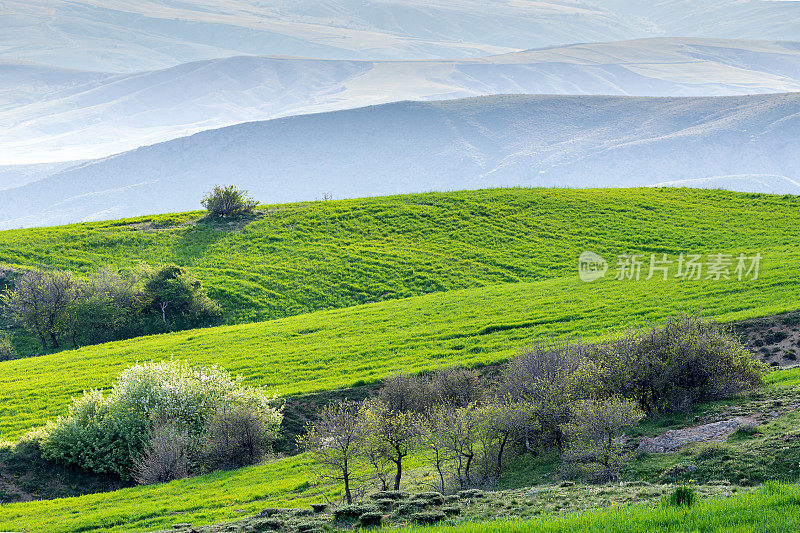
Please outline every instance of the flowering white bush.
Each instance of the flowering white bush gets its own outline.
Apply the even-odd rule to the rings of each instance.
[[[240,376],[234,377],[218,366],[192,367],[186,361],[168,361],[136,364],[123,371],[107,396],[98,390],[86,391],[81,398],[74,399],[68,415],[48,424],[41,434],[40,444],[45,457],[100,473],[114,473],[123,478],[129,478],[134,460],[140,455],[156,421],[184,428],[195,441],[198,448],[212,416],[221,409],[244,409],[263,421],[265,434],[275,436],[282,421],[281,410],[273,405],[275,398],[256,388],[243,385]]]

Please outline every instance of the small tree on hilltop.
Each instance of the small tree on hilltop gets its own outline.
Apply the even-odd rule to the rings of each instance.
[[[208,212],[208,216],[214,218],[231,218],[241,216],[250,213],[259,204],[246,191],[242,191],[232,185],[226,186],[215,186],[213,190],[203,198],[201,202]]]

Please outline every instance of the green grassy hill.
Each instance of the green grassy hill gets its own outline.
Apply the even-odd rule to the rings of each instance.
[[[0,265],[22,266],[45,265],[83,273],[107,264],[130,266],[140,261],[155,263],[172,261],[191,269],[224,307],[226,324],[290,316],[315,310],[346,307],[367,302],[503,283],[548,279],[574,274],[578,255],[587,248],[607,256],[635,251],[668,253],[724,250],[789,249],[800,237],[800,198],[685,189],[577,190],[543,189],[495,189],[479,191],[422,194],[353,200],[265,206],[250,223],[204,223],[200,213],[145,217],[135,219],[0,232]]]
[[[369,292],[371,297],[393,285],[397,297],[473,284],[477,287],[298,315],[270,321],[148,337],[0,363],[0,435],[8,440],[65,412],[71,397],[93,387],[108,387],[121,369],[137,361],[175,357],[198,363],[219,364],[249,381],[286,395],[348,386],[357,381],[381,379],[396,369],[421,370],[445,365],[490,363],[510,357],[525,343],[550,336],[580,335],[591,340],[609,335],[612,328],[665,318],[678,311],[697,311],[729,321],[796,309],[800,300],[800,211],[798,198],[688,190],[531,190],[513,189],[319,203],[267,209],[263,217],[242,228],[176,223],[191,220],[193,215],[177,215],[173,228],[160,230],[129,221],[0,233],[0,259],[10,264],[44,264],[72,269],[92,268],[105,262],[130,263],[137,257],[152,261],[178,260],[193,267],[231,309],[234,293],[247,294],[252,309],[290,311],[302,295],[310,307],[333,307],[359,303],[370,283],[387,285]],[[670,280],[626,281],[605,280],[589,284],[581,283],[575,270],[579,253],[588,248],[611,258],[617,254],[635,252],[762,253],[762,273],[757,281]],[[272,294],[263,291],[281,276],[294,288]],[[207,244],[193,248],[185,242],[194,238]]]
[[[43,265],[86,272],[105,264],[132,265],[139,259],[153,263],[172,261],[191,268],[225,307],[227,326],[135,339],[0,363],[0,438],[11,439],[66,412],[70,399],[88,388],[110,386],[119,371],[136,361],[184,358],[194,363],[218,364],[254,383],[285,395],[334,389],[383,378],[397,369],[419,371],[446,365],[480,365],[505,360],[529,342],[554,336],[578,335],[589,340],[605,339],[621,327],[657,321],[682,310],[734,321],[800,308],[800,198],[689,190],[537,190],[513,189],[409,196],[264,207],[253,221],[213,224],[200,221],[197,213],[60,227],[0,232],[0,263],[11,266]],[[211,523],[235,518],[271,505],[303,505],[322,496],[308,485],[302,456],[238,471],[78,498],[8,505],[0,508],[0,529],[55,531],[149,530],[184,521]],[[593,250],[611,260],[621,253],[760,253],[763,257],[760,279],[615,281],[610,277],[587,285],[577,276],[577,258],[583,250]],[[797,372],[774,374],[773,386],[797,387]],[[636,472],[648,477],[664,464],[642,463]]]

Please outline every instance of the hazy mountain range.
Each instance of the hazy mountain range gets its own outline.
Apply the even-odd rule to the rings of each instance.
[[[599,42],[663,36],[782,40],[800,40],[800,2],[771,0],[660,0],[656,2],[629,0],[195,0],[4,0],[0,5],[0,59],[26,60],[69,68],[109,72],[130,72],[163,68],[187,62],[240,55],[287,55],[334,59],[418,59],[475,57],[577,42]]]
[[[414,61],[363,61],[260,57],[238,57],[189,63],[161,70],[127,74],[96,73],[15,62],[0,63],[0,164],[49,162],[103,157],[212,128],[249,121],[316,112],[346,109],[403,100],[437,100],[496,94],[590,94],[656,96],[703,96],[771,93],[800,91],[800,42],[660,38],[643,40],[566,46],[473,59]]]
[[[194,209],[213,184],[233,182],[250,190],[261,203],[319,199],[326,193],[338,198],[432,190],[463,189],[498,186],[626,187],[668,183],[800,194],[800,93],[704,98],[654,98],[603,96],[496,96],[437,102],[402,102],[364,108],[254,122],[204,132],[70,168],[24,186],[6,190],[0,196],[0,228],[52,224]]]

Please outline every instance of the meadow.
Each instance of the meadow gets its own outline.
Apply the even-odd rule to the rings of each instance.
[[[217,364],[234,373],[243,375],[246,382],[285,395],[344,388],[359,382],[379,380],[400,369],[415,372],[455,365],[478,366],[505,360],[517,353],[524,344],[553,337],[580,336],[587,340],[600,340],[625,327],[657,321],[679,312],[699,312],[724,321],[755,317],[795,309],[800,295],[795,273],[800,269],[800,254],[770,257],[757,281],[667,280],[618,281],[610,279],[584,284],[575,276],[528,283],[517,283],[441,293],[334,310],[316,312],[259,323],[194,330],[128,340],[29,358],[0,362],[0,433],[7,441],[66,412],[70,399],[88,389],[109,387],[121,370],[138,361],[184,359],[196,364]]]
[[[525,344],[554,337],[580,337],[591,342],[611,338],[622,329],[661,320],[678,312],[697,312],[726,322],[796,310],[800,299],[800,200],[796,198],[685,189],[583,190],[505,189],[265,206],[249,221],[211,223],[192,213],[58,227],[0,232],[0,266],[18,267],[44,265],[85,274],[105,264],[130,268],[140,260],[152,263],[172,261],[191,269],[223,306],[228,325],[133,339],[0,363],[0,440],[13,440],[66,412],[71,399],[89,388],[108,388],[122,369],[138,361],[180,358],[195,364],[217,364],[254,384],[285,396],[343,388],[383,379],[397,370],[416,372],[457,365],[478,367],[512,358]],[[184,521],[206,524],[235,519],[270,506],[303,506],[324,496],[309,483],[303,455],[252,467],[158,485],[63,499],[0,506],[0,530],[63,531],[148,531]],[[592,250],[613,261],[617,254],[727,253],[763,256],[758,280],[613,280],[613,268],[604,279],[584,284],[577,275],[577,259],[583,250]],[[572,528],[632,527],[651,507],[635,508],[623,516],[614,511],[540,522],[458,526],[465,528]],[[709,524],[700,511],[728,505],[747,523],[753,500],[743,496],[729,502],[710,502],[690,511],[658,510],[663,519],[652,525],[654,532],[685,526],[688,514],[698,513],[697,525]],[[769,388],[796,393],[800,378],[796,370],[769,374]],[[785,507],[775,494],[797,496],[797,487],[787,486],[759,496],[777,518]],[[755,454],[772,451],[781,430],[742,444],[742,449]],[[671,465],[663,460],[641,461],[631,475],[648,478]]]
[[[569,487],[553,483],[552,474],[557,465],[538,465],[549,473],[544,476],[525,471],[525,458],[501,479],[498,487],[508,492],[488,493],[484,500],[466,505],[463,516],[452,521],[505,519],[497,524],[457,524],[455,531],[505,531],[507,527],[523,531],[581,531],[584,527],[591,531],[677,531],[751,531],[760,506],[773,527],[762,531],[794,531],[780,527],[795,524],[800,496],[799,485],[778,485],[773,483],[752,492],[752,481],[740,480],[749,486],[739,486],[738,471],[746,471],[758,482],[759,462],[774,460],[768,467],[774,479],[796,483],[799,473],[790,469],[800,461],[800,442],[783,438],[787,433],[795,435],[799,413],[787,411],[745,438],[735,435],[726,442],[715,446],[711,455],[707,444],[696,445],[674,455],[644,454],[624,471],[625,483],[618,486],[577,484]],[[307,455],[298,455],[239,470],[215,473],[167,483],[70,498],[0,505],[0,530],[57,532],[146,531],[169,529],[174,523],[191,523],[196,526],[242,520],[268,507],[307,508],[308,504],[341,497],[342,486],[318,486],[310,483]],[[694,411],[679,415],[680,421],[667,418],[645,419],[634,434],[652,435],[690,423],[693,415],[712,412],[717,415],[733,409],[739,416],[781,401],[788,405],[800,387],[800,367],[769,373],[764,388],[731,400],[699,405]],[[665,508],[652,504],[679,484],[695,485],[704,499],[693,509]],[[406,481],[422,491],[421,481],[434,474],[420,457],[410,456]],[[690,462],[698,467],[692,479],[658,480],[658,474],[673,465]],[[574,512],[606,506],[609,510],[574,515]],[[745,492],[728,500],[707,498],[717,495],[728,495]],[[521,516],[527,520],[541,516],[537,521],[509,520]],[[741,529],[726,529],[733,523],[741,524]],[[653,513],[659,520],[641,520]],[[451,531],[449,527],[439,527],[430,531]],[[718,471],[720,462],[731,471]],[[716,523],[712,520],[714,513],[722,513]],[[629,505],[649,501],[652,505]],[[764,450],[764,444],[775,446]]]
[[[0,266],[43,266],[70,270],[83,275],[102,266],[133,267],[140,261],[151,263],[173,262],[186,267],[203,281],[211,297],[219,301],[225,310],[224,323],[233,324],[295,315],[316,310],[347,307],[371,301],[405,298],[429,293],[522,281],[530,282],[574,274],[579,253],[590,249],[608,258],[623,253],[712,253],[738,249],[750,253],[792,249],[800,237],[800,198],[685,189],[496,189],[264,206],[250,220],[216,223],[202,220],[199,212],[0,232]]]
[[[800,514],[796,511],[800,502],[800,486],[770,483],[754,492],[731,497],[703,501],[690,508],[654,504],[631,506],[619,506],[608,509],[555,518],[544,518],[536,520],[510,520],[494,522],[483,522],[410,529],[416,533],[451,533],[538,532],[623,533],[656,533],[702,531],[722,533],[779,532],[792,532],[800,529]]]

